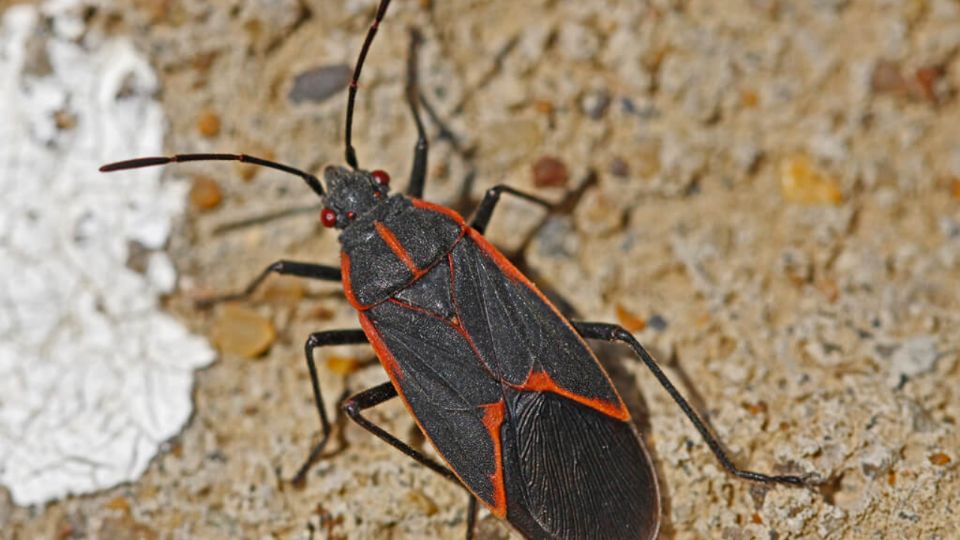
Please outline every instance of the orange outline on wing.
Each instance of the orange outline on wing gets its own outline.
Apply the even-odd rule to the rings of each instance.
[[[531,371],[522,385],[510,385],[518,390],[538,392],[551,392],[591,408],[608,416],[625,422],[630,420],[629,411],[620,404],[615,404],[604,400],[589,398],[566,389],[558,385],[546,371]]]
[[[346,298],[353,308],[360,312],[365,311],[371,307],[360,304],[353,293],[351,280],[350,277],[350,259],[347,253],[343,251],[341,253],[341,279],[344,293]]]
[[[596,357],[585,341],[567,319],[542,292],[501,253],[472,227],[468,229],[467,235],[472,241],[476,242],[479,248],[490,256],[494,262],[506,276],[525,286],[535,293],[557,316],[570,330],[588,353],[600,370],[617,399],[617,403],[612,403],[602,400],[586,397],[561,387],[545,372],[538,372],[547,378],[543,381],[540,375],[531,372],[524,384],[515,387],[520,389],[529,390],[539,388],[561,395],[591,408],[603,414],[622,421],[627,421],[631,418],[630,413],[609,377]],[[525,387],[531,380],[533,376],[533,386]]]
[[[494,491],[494,505],[491,509],[492,513],[503,520],[506,516],[506,495],[504,481],[501,430],[505,415],[505,403],[502,399],[497,402],[480,406],[484,411],[483,423],[487,430],[494,445],[495,472],[490,476]]]
[[[421,270],[416,264],[406,249],[389,228],[383,223],[379,221],[374,221],[374,227],[378,234],[394,254],[408,269],[416,278],[421,274]]]

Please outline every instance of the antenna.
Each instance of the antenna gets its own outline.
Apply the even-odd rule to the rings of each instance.
[[[390,0],[381,0],[374,21],[369,29],[361,49],[349,86],[345,133],[345,160],[354,169],[359,168],[355,150],[352,145],[352,127],[355,102],[361,71],[368,52],[373,40],[390,4]]]
[[[238,161],[274,169],[290,174],[301,177],[311,189],[321,197],[325,195],[321,182],[316,176],[290,166],[272,161],[243,154],[196,153],[194,154],[178,154],[170,156],[146,157],[120,161],[104,165],[99,168],[100,172],[109,172],[147,167],[164,165],[172,163],[203,161]]]

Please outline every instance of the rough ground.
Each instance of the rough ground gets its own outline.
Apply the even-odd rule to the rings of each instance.
[[[617,383],[636,412],[659,473],[665,505],[663,538],[954,538],[960,528],[960,364],[960,3],[955,0],[754,0],[490,1],[448,2],[396,0],[371,52],[359,94],[355,139],[362,166],[389,169],[401,187],[410,165],[415,132],[403,100],[404,60],[410,25],[424,32],[420,74],[425,96],[468,150],[466,158],[433,134],[428,199],[454,205],[466,170],[477,170],[472,196],[501,181],[558,201],[593,169],[599,176],[572,211],[538,227],[539,212],[523,204],[504,203],[490,232],[495,242],[522,251],[539,282],[560,292],[582,318],[643,325],[638,334],[708,418],[739,464],[757,470],[816,474],[826,482],[819,491],[750,485],[726,475],[662,388],[618,348],[603,349]],[[287,484],[319,428],[301,350],[310,330],[355,326],[355,317],[334,286],[279,281],[249,304],[278,330],[269,353],[252,360],[231,353],[197,376],[195,418],[137,483],[35,509],[15,507],[0,494],[2,538],[461,538],[467,497],[353,425],[340,422],[337,439],[302,491]],[[312,170],[341,160],[344,91],[318,103],[290,96],[297,76],[320,66],[332,89],[353,63],[374,6],[373,0],[117,0],[90,10],[90,25],[102,32],[132,36],[159,72],[170,122],[169,151],[246,151]],[[214,291],[236,290],[276,258],[336,262],[337,240],[310,212],[218,233],[225,223],[313,202],[295,178],[223,163],[178,169],[224,191],[219,206],[199,196],[169,248],[182,276],[168,307],[201,332],[212,333],[222,312],[194,310],[191,300]],[[337,397],[386,380],[367,348],[331,350],[321,377],[331,413]],[[530,167],[545,154],[561,158],[570,170],[566,186],[535,186]],[[422,444],[401,404],[393,402],[370,414],[393,431]],[[482,513],[480,538],[507,538],[508,529]]]

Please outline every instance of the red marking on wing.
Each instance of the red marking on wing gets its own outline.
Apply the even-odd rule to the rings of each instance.
[[[496,248],[472,227],[467,229],[467,235],[489,256],[507,277],[525,286],[535,293],[556,315],[569,329],[583,346],[600,369],[617,398],[617,403],[612,403],[587,397],[558,386],[546,372],[531,372],[526,382],[518,388],[525,390],[538,391],[548,391],[561,395],[591,408],[611,417],[625,421],[630,420],[630,414],[605,371],[587,344],[566,318],[543,293]],[[528,383],[533,386],[527,387]]]
[[[345,296],[353,308],[361,312],[367,310],[371,306],[366,306],[360,303],[356,298],[353,292],[350,276],[350,258],[346,252],[341,252],[341,269],[342,283]]]
[[[411,197],[410,200],[415,207],[432,211],[443,214],[455,221],[461,228],[468,228],[462,216],[452,209],[436,204],[425,201],[421,199]]]
[[[359,321],[363,330],[367,337],[377,356],[400,395],[403,396],[399,382],[403,378],[403,374],[395,358],[373,324],[362,311],[359,315]]]
[[[506,518],[506,495],[504,483],[501,429],[505,415],[505,404],[502,400],[495,403],[483,405],[484,415],[482,422],[488,431],[494,447],[495,472],[490,476],[494,491],[494,505],[490,508],[493,514],[502,519]]]
[[[505,405],[503,401],[480,406],[484,411],[483,424],[489,432],[494,445],[495,459],[495,470],[491,477],[494,493],[494,507],[479,496],[463,479],[443,454],[413,410],[403,391],[400,381],[404,375],[397,362],[374,325],[362,311],[358,314],[361,326],[376,354],[388,375],[401,400],[420,430],[426,438],[437,450],[442,460],[458,479],[463,486],[476,496],[479,501],[490,508],[491,512],[502,519],[506,517],[506,497],[503,474],[502,455],[502,443],[500,431],[505,415]]]
[[[586,406],[610,417],[625,421],[630,419],[629,411],[621,403],[613,403],[602,400],[589,398],[566,389],[558,385],[547,372],[541,371],[537,372],[531,371],[524,383],[514,387],[519,390],[541,392],[551,392]]]
[[[381,222],[377,221],[373,223],[377,232],[394,254],[399,258],[415,277],[419,277],[422,273],[406,249],[389,228]]]

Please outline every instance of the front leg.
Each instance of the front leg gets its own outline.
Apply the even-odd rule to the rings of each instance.
[[[633,350],[681,409],[700,434],[722,466],[730,473],[742,479],[767,483],[778,483],[805,487],[809,483],[803,478],[791,475],[770,475],[738,468],[728,457],[720,443],[707,427],[705,423],[676,388],[656,362],[630,332],[615,324],[591,322],[573,322],[575,329],[585,338],[624,343]]]

